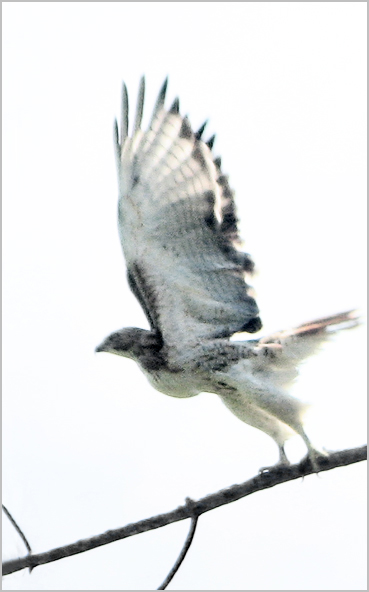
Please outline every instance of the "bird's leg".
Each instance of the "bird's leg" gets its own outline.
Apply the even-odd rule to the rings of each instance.
[[[268,472],[274,469],[279,468],[284,468],[289,466],[290,462],[287,457],[284,448],[284,444],[279,444],[278,442],[279,454],[279,460],[275,465],[264,467],[259,468],[259,473]]]
[[[279,450],[280,458],[278,464],[279,465],[285,465],[285,466],[290,464],[290,462],[287,457],[284,449],[284,445],[279,445]]]

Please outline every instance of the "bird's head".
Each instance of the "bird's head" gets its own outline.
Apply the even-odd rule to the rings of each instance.
[[[133,359],[136,359],[135,350],[137,345],[141,340],[141,333],[143,330],[136,328],[125,328],[110,334],[101,344],[96,347],[95,352],[105,352],[114,354]]]
[[[100,345],[96,347],[95,352],[104,352],[111,353],[138,361],[147,351],[159,351],[162,345],[162,341],[156,333],[142,329],[130,327],[128,328],[124,328],[109,335]]]

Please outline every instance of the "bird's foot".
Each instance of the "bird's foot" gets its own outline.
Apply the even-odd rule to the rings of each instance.
[[[300,461],[300,465],[304,467],[307,466],[312,468],[314,473],[319,473],[324,463],[329,457],[329,453],[324,450],[318,450],[311,448],[306,456]]]
[[[291,463],[289,461],[286,455],[284,448],[284,444],[282,444],[278,443],[279,451],[279,460],[275,465],[266,467],[263,467],[259,469],[259,474],[269,472],[272,470],[280,469],[282,470],[290,466]]]

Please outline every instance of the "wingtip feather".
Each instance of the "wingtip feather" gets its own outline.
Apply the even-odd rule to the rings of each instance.
[[[113,134],[114,144],[119,154],[121,154],[120,153],[119,132],[117,119],[114,119],[113,132]]]
[[[140,129],[142,120],[144,100],[145,94],[145,78],[143,75],[140,80],[136,111],[134,126],[133,132],[134,134]]]
[[[207,124],[208,124],[208,120],[206,120],[195,133],[195,138],[198,140],[200,140]]]
[[[206,145],[209,147],[210,151],[213,147],[215,140],[216,137],[215,134],[206,142]]]
[[[180,109],[179,108],[179,99],[177,96],[173,102],[172,106],[170,107],[169,111],[174,114],[178,114]]]
[[[125,83],[123,81],[122,91],[122,95],[121,118],[121,146],[123,146],[124,142],[128,135],[128,131],[129,119],[128,121],[129,114],[128,91]]]
[[[168,82],[168,77],[166,77],[159,92],[157,100],[154,109],[152,117],[152,121],[155,118],[158,112],[164,105],[167,90]]]

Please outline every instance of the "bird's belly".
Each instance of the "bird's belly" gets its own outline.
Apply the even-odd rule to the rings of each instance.
[[[151,385],[157,390],[169,396],[180,398],[189,398],[197,395],[203,390],[194,376],[188,373],[180,372],[181,373],[161,371],[148,373],[144,371]]]

